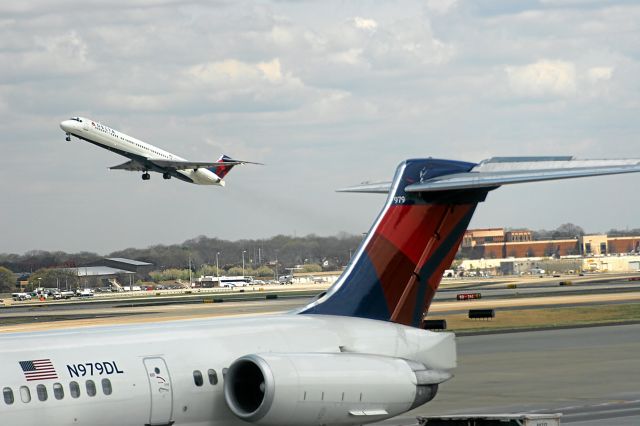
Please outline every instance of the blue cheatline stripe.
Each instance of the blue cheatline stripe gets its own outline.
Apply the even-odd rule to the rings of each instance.
[[[424,312],[424,308],[423,304],[428,285],[429,280],[437,268],[442,266],[444,259],[450,252],[456,248],[454,246],[461,234],[466,230],[475,210],[476,206],[472,206],[442,243],[428,259],[420,270],[419,274],[420,278],[417,296],[415,302],[412,324],[415,327],[420,326]]]
[[[325,301],[302,312],[304,314],[319,314],[353,316],[387,321],[391,316],[384,295],[381,284],[371,261],[365,251],[349,276],[337,292]]]

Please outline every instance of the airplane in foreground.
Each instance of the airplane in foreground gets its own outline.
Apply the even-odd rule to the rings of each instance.
[[[392,183],[360,185],[350,191],[388,193],[384,207],[347,268],[334,285],[305,306],[291,313],[252,317],[186,320],[148,324],[63,329],[58,331],[13,333],[0,335],[0,420],[6,425],[134,425],[138,426],[317,425],[363,425],[399,415],[433,400],[440,384],[450,379],[457,362],[454,333],[426,331],[422,326],[445,269],[449,268],[476,207],[491,191],[504,184],[640,171],[640,160],[576,160],[570,157],[523,158],[494,158],[478,164],[438,159],[409,159],[399,164]]]
[[[73,117],[60,123],[60,127],[65,132],[67,142],[73,136],[131,159],[125,163],[109,168],[113,170],[122,170],[143,172],[142,180],[150,180],[150,171],[161,173],[164,179],[176,178],[189,183],[204,185],[212,185],[225,186],[224,178],[234,166],[242,164],[261,164],[247,161],[235,160],[223,154],[216,162],[207,161],[203,162],[189,161],[183,158],[108,127],[91,119],[82,117]]]

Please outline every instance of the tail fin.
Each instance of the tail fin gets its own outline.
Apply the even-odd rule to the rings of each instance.
[[[477,165],[472,163],[432,159],[411,159],[399,164],[384,207],[347,269],[325,295],[303,308],[301,314],[321,314],[351,316],[389,321],[419,327],[440,283],[444,270],[450,266],[478,203],[484,200],[490,188],[434,191],[428,192],[406,192],[405,187],[439,176],[467,172]]]
[[[226,176],[229,172],[237,163],[230,157],[224,154],[216,161],[221,164],[218,166],[214,166],[207,169],[213,172],[222,179]],[[235,164],[224,164],[228,162],[232,162]]]

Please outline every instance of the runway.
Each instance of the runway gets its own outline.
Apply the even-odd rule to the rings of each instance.
[[[405,415],[379,424],[384,425],[416,425],[415,417],[421,415],[534,412],[563,413],[562,423],[578,426],[627,426],[640,425],[640,325],[626,325],[474,336],[458,337],[459,364],[453,379],[442,385],[435,400]]]

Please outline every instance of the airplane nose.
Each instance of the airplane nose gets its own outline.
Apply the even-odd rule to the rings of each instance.
[[[75,126],[74,127],[75,122],[72,120],[65,120],[60,123],[60,128],[64,131],[68,133],[72,132],[74,130]]]

